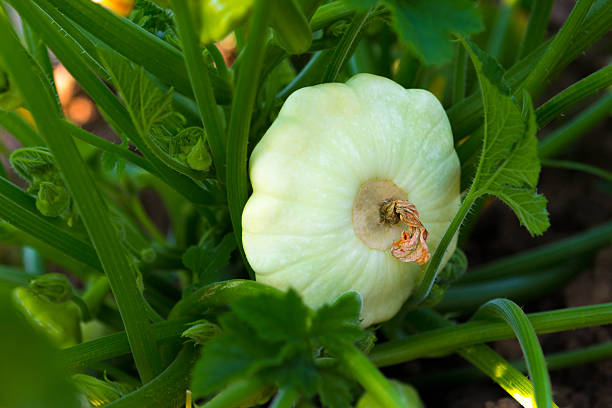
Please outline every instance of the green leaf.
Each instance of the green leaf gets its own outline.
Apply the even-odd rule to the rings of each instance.
[[[529,95],[524,92],[522,108],[509,94],[508,87],[503,84],[503,70],[496,61],[468,41],[462,40],[471,57],[479,78],[482,93],[485,119],[483,149],[475,178],[469,193],[475,196],[490,194],[498,197],[511,207],[520,221],[531,234],[541,234],[549,227],[548,213],[546,209],[546,197],[535,193],[540,171],[540,162],[538,158],[535,115]]]
[[[333,366],[329,368],[320,369],[321,381],[319,388],[319,393],[323,406],[331,408],[348,408],[352,407],[352,403],[353,397],[352,390],[355,386],[354,381],[349,379],[342,373],[337,371]]]
[[[467,35],[481,31],[484,27],[475,1],[467,0],[389,0],[387,3],[391,11],[395,30],[404,44],[409,46],[422,61],[428,64],[438,65],[449,61],[453,53],[453,47],[451,41],[451,34]]]
[[[111,172],[116,170],[118,176],[122,175],[125,169],[126,161],[122,159],[117,155],[108,151],[104,151],[101,158],[102,169],[107,172]]]
[[[158,87],[141,66],[136,66],[115,52],[105,48],[100,48],[99,54],[115,86],[121,95],[130,116],[139,135],[154,155],[168,167],[190,177],[195,181],[199,181],[205,178],[204,172],[191,168],[185,163],[187,157],[182,161],[167,150],[178,140],[180,144],[181,138],[176,139],[183,129],[184,123],[184,118],[172,109],[172,89],[165,91]],[[199,160],[195,161],[197,167],[201,169],[206,159],[200,155]],[[160,145],[159,139],[166,141],[168,145]],[[201,137],[203,141],[203,131],[200,130]],[[194,146],[198,140],[193,140]]]
[[[230,305],[232,311],[221,316],[219,320],[223,333],[203,347],[202,357],[195,367],[192,384],[192,389],[196,396],[205,396],[217,391],[238,380],[256,377],[285,389],[295,389],[307,396],[315,395],[323,387],[321,371],[326,367],[319,367],[315,359],[323,342],[333,342],[337,346],[347,345],[354,348],[351,342],[363,336],[358,319],[361,306],[361,296],[352,292],[341,297],[331,305],[324,306],[317,313],[308,308],[293,289],[285,293],[275,292],[239,298]],[[327,387],[326,392],[333,392]]]
[[[106,67],[111,77],[113,84],[118,90],[137,129],[141,135],[147,135],[153,126],[159,123],[172,114],[172,90],[164,91],[157,86],[141,66],[136,66],[115,52],[106,48],[99,48],[98,52]]]
[[[322,306],[317,312],[312,321],[312,325],[311,332],[323,346],[331,343],[336,344],[353,343],[360,339],[365,334],[359,325],[359,317],[362,305],[362,299],[360,294],[354,291],[350,291],[342,295],[332,304]]]
[[[243,298],[238,300],[231,305],[234,312],[250,325],[258,334],[259,338],[269,341],[292,341],[296,339],[305,338],[307,335],[307,329],[310,311],[303,303],[297,292],[291,289],[286,294],[274,296],[275,295],[264,295],[248,298]]]
[[[217,246],[211,249],[208,242],[202,245],[190,247],[183,255],[183,262],[185,266],[193,272],[198,274],[200,281],[209,281],[213,273],[228,265],[232,253],[236,248],[236,243],[233,234],[227,234]]]
[[[221,316],[220,323],[224,333],[211,341],[202,349],[202,356],[194,369],[191,387],[195,397],[205,396],[221,389],[228,384],[242,377],[247,377],[251,375],[257,370],[269,366],[277,365],[280,361],[278,354],[278,344],[258,341],[257,332],[232,313]]]

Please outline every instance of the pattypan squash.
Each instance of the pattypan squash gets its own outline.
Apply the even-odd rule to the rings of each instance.
[[[242,218],[244,250],[258,281],[284,290],[291,287],[298,291],[309,306],[315,308],[332,301],[347,290],[357,290],[363,296],[362,327],[390,319],[410,295],[421,274],[460,205],[460,164],[454,148],[450,125],[444,109],[434,95],[425,90],[404,88],[389,79],[368,74],[358,74],[344,84],[330,83],[299,89],[288,98],[275,121],[254,149],[250,161],[250,174],[253,192],[244,209]],[[446,263],[456,246],[456,238],[448,248],[441,267]]]

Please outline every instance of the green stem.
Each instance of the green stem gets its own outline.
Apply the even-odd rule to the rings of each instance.
[[[135,391],[111,403],[104,405],[105,408],[141,408],[147,406],[151,406],[152,400],[159,407],[177,407],[184,406],[186,397],[186,391],[189,387],[191,370],[197,359],[199,357],[195,347],[191,343],[184,346],[175,359],[162,373],[151,381]]]
[[[535,406],[535,398],[533,385],[528,379],[512,366],[508,362],[487,346],[483,345],[475,345],[457,350],[456,353],[476,367],[498,384],[514,398],[527,408]],[[429,309],[422,308],[413,311],[410,317],[410,322],[412,326],[421,331],[439,328],[446,328],[453,327],[453,323]]]
[[[22,21],[22,26],[26,44],[30,53],[38,63],[50,84],[53,90],[58,108],[60,105],[59,97],[57,94],[57,90],[54,77],[53,67],[49,56],[49,52],[46,45],[40,37],[26,22]]]
[[[218,178],[222,183],[225,178],[226,143],[222,120],[215,99],[209,75],[208,65],[204,62],[197,35],[193,24],[191,12],[187,0],[173,0],[173,8],[181,40],[186,67],[199,110],[215,165]]]
[[[82,55],[87,55],[83,48],[69,36],[39,8],[29,0],[10,0],[22,18],[28,21],[32,26],[36,26],[40,34],[55,54],[62,62],[79,83],[94,100],[100,109],[104,117],[123,139],[130,138],[136,146],[157,170],[155,174],[160,174],[167,183],[193,202],[204,204],[208,203],[214,199],[211,192],[204,189],[187,177],[170,169],[152,152],[144,139],[140,137],[126,109],[107,86],[89,69],[82,62]]]
[[[590,28],[586,30],[581,30],[576,33],[572,43],[566,50],[560,61],[549,73],[553,75],[562,69],[579,56],[612,28],[612,0],[597,2],[584,21],[583,26]],[[476,92],[461,102],[451,107],[447,112],[452,126],[454,138],[456,142],[473,132],[482,124],[483,107],[480,93]],[[510,88],[515,89],[519,87],[521,83],[531,72],[541,57],[551,44],[552,40],[548,40],[507,70],[505,78]]]
[[[36,208],[34,198],[30,196],[4,178],[0,178],[0,217],[15,227],[40,240],[67,255],[95,269],[101,270],[101,266],[95,251],[89,243],[69,231],[63,223],[57,218],[44,217]]]
[[[486,49],[489,54],[490,55],[497,60],[499,59],[503,44],[508,32],[508,28],[512,15],[513,10],[512,5],[505,1],[501,1],[497,9],[497,13],[494,24],[491,30]]]
[[[250,378],[238,381],[230,385],[224,390],[219,393],[213,398],[211,400],[200,406],[200,408],[227,408],[240,407],[245,401],[249,401],[260,394],[264,383],[256,377],[250,377]]]
[[[108,75],[98,59],[97,47],[102,45],[100,42],[96,43],[89,37],[74,23],[63,14],[47,0],[36,0],[36,5],[42,9],[52,19],[71,37],[86,51],[82,56],[85,63],[101,77],[106,79]]]
[[[567,124],[550,134],[539,143],[539,155],[541,159],[544,159],[555,156],[570,146],[579,138],[598,123],[610,116],[612,109],[612,92],[607,92],[600,100],[579,115]]]
[[[459,42],[456,45],[457,52],[456,57],[453,62],[452,105],[456,104],[465,98],[467,74],[467,53],[464,47]]]
[[[579,349],[546,355],[545,357],[549,371],[558,370],[612,358],[612,342],[604,343]],[[449,370],[444,372],[412,378],[410,382],[419,388],[426,387],[438,387],[449,384],[457,384],[473,382],[487,378],[473,367],[463,367],[457,369]],[[522,372],[527,372],[524,360],[510,361],[511,365]]]
[[[401,408],[403,405],[402,399],[397,392],[382,374],[359,349],[352,345],[348,347],[344,346],[333,349],[335,353],[351,374],[365,389],[375,397],[381,406],[386,407],[396,407]]]
[[[230,77],[230,72],[227,67],[224,59],[219,49],[216,45],[212,44],[206,45],[206,49],[212,58],[215,64],[216,69],[220,76],[226,80],[230,80],[231,76]]]
[[[506,299],[495,299],[485,304],[476,312],[475,319],[488,317],[488,316],[504,320],[512,329],[518,340],[525,358],[529,375],[533,382],[535,393],[536,406],[543,408],[547,408],[552,406],[552,393],[550,380],[543,353],[534,329],[527,317],[520,307],[515,303]]]
[[[335,49],[330,62],[322,78],[322,82],[334,82],[337,78],[346,61],[348,60],[355,50],[359,42],[358,40],[366,23],[376,8],[376,4],[366,11],[362,12],[356,12],[348,29],[345,33]]]
[[[105,43],[125,57],[142,66],[157,77],[167,86],[172,86],[181,93],[190,97],[192,90],[183,58],[179,50],[125,18],[119,18],[111,12],[98,4],[85,0],[47,0],[62,13],[81,27]],[[215,95],[220,103],[227,103],[231,98],[231,91],[228,84],[219,77],[216,73],[212,72],[211,75],[215,90]],[[40,6],[46,9],[45,5]]]
[[[542,165],[548,167],[553,167],[558,168],[575,170],[587,173],[601,178],[609,182],[612,182],[612,172],[606,171],[597,167],[577,162],[570,161],[554,160],[547,159],[542,161]]]
[[[537,108],[536,113],[536,118],[539,129],[544,127],[556,117],[578,102],[604,89],[612,84],[612,64],[603,68],[573,84],[559,93]]]
[[[116,333],[85,342],[72,347],[61,350],[60,353],[65,364],[70,370],[77,371],[89,366],[89,364],[125,355],[130,353],[130,346],[125,331]],[[160,344],[164,344],[170,341],[176,340],[187,327],[190,321],[184,320],[175,320],[173,321],[166,321],[152,324],[152,340]]]
[[[434,283],[444,255],[448,247],[455,236],[472,205],[478,196],[470,192],[465,198],[457,212],[443,236],[434,253],[427,265],[425,272],[409,300],[410,305],[417,305],[426,299]]]
[[[584,270],[584,262],[572,262],[534,274],[529,274],[521,276],[513,276],[469,284],[451,286],[446,292],[443,301],[435,309],[443,312],[472,312],[485,302],[494,298],[503,297],[518,301],[525,301],[539,298],[562,286],[575,276]]]
[[[538,407],[543,405],[536,405],[536,395],[534,395],[534,386],[525,376],[489,347],[484,345],[477,345],[462,349],[457,352],[460,356],[473,365],[483,373],[498,384],[513,398],[526,408]],[[557,405],[551,402],[551,407],[558,408]]]
[[[45,143],[38,133],[18,114],[13,111],[8,111],[0,109],[0,126],[4,127],[6,131],[18,140],[24,147],[45,146]]]
[[[151,220],[141,202],[138,196],[135,196],[130,199],[130,208],[136,219],[159,245],[163,246],[166,242],[165,238],[155,224]]]
[[[284,100],[292,93],[298,89],[318,83],[321,77],[323,70],[328,66],[330,58],[332,57],[332,50],[327,50],[314,53],[306,65],[286,87],[279,92],[276,96],[279,99]]]
[[[127,149],[108,141],[85,130],[67,121],[62,121],[65,127],[65,131],[75,137],[83,141],[104,151],[114,154],[123,159],[158,177],[160,176],[158,171],[151,164],[148,160],[134,153]]]
[[[289,387],[280,389],[268,408],[293,408],[300,396],[300,394],[295,387]]]
[[[82,296],[82,300],[85,302],[92,317],[96,316],[104,300],[107,296],[110,290],[110,286],[107,276],[103,275],[95,278],[89,284]]]
[[[588,12],[595,0],[578,0],[570,15],[547,49],[544,54],[538,61],[535,67],[527,77],[519,89],[516,94],[520,94],[521,89],[527,90],[533,96],[538,95],[546,84],[551,72],[555,66],[562,58],[572,44],[574,37],[579,30]]]
[[[519,59],[524,57],[536,48],[544,39],[548,25],[550,15],[554,1],[555,0],[534,0],[532,3],[532,7],[529,20],[526,31],[520,46],[518,56]]]
[[[432,330],[427,332],[417,334],[404,339],[392,341],[375,346],[370,356],[371,361],[378,366],[387,366],[401,363],[424,357],[435,357],[450,353],[458,349],[472,345],[514,337],[514,332],[505,323],[497,322],[472,321],[451,327]],[[612,303],[564,309],[554,311],[536,313],[527,315],[537,334],[555,332],[608,324],[612,323]]]
[[[241,217],[243,208],[246,203],[248,196],[247,163],[247,151],[250,126],[264,55],[263,51],[268,31],[268,24],[271,18],[268,5],[262,0],[256,0],[250,22],[249,40],[244,51],[244,63],[238,74],[236,93],[232,106],[228,135],[227,166],[227,192],[229,211],[237,243],[250,275],[253,279],[253,274],[248,265],[242,245],[242,236]]]
[[[602,225],[560,241],[546,245],[512,256],[500,259],[494,262],[472,269],[461,279],[459,283],[476,282],[509,276],[519,273],[524,274],[535,271],[579,257],[586,252],[595,250],[612,242],[612,221]]]
[[[148,381],[162,368],[155,342],[150,337],[151,328],[145,316],[144,302],[135,282],[135,267],[126,254],[109,219],[108,211],[94,180],[89,172],[72,139],[63,136],[64,126],[57,111],[52,94],[40,76],[35,72],[29,57],[10,28],[10,23],[3,17],[0,21],[0,34],[3,44],[0,54],[4,66],[8,66],[13,77],[24,98],[28,103],[38,128],[47,142],[92,241],[104,270],[110,282],[124,322],[136,364],[143,381]]]

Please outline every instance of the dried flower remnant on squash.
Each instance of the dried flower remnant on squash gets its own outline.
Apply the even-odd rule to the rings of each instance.
[[[429,233],[419,218],[419,214],[415,206],[411,202],[400,200],[386,200],[382,203],[380,212],[381,222],[396,224],[401,220],[409,229],[402,232],[401,239],[393,243],[391,247],[391,252],[394,257],[404,262],[414,262],[421,265],[427,262],[430,258],[430,254],[426,242],[429,237]]]

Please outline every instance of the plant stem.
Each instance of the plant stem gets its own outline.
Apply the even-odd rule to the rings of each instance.
[[[200,406],[200,408],[230,408],[242,406],[245,401],[249,401],[260,394],[264,383],[256,377],[250,377],[250,378],[238,381],[230,385],[205,404]]]
[[[113,290],[128,336],[136,364],[144,382],[150,380],[162,367],[155,342],[150,337],[151,328],[146,318],[143,299],[136,285],[135,268],[118,239],[116,231],[109,220],[108,210],[89,172],[72,139],[64,137],[62,123],[51,92],[41,78],[34,70],[29,57],[10,28],[10,24],[6,18],[0,18],[0,34],[3,44],[0,54],[0,58],[9,69],[24,98],[28,103],[39,130],[47,142],[78,210]]]
[[[535,407],[535,399],[533,385],[528,379],[512,366],[508,362],[487,346],[483,345],[474,345],[472,346],[463,348],[456,350],[457,354],[472,364],[480,370],[499,385],[514,398],[527,408]],[[421,308],[413,311],[408,318],[409,325],[418,331],[432,330],[439,328],[446,328],[453,327],[453,323],[430,309]]]
[[[534,0],[532,3],[532,7],[529,20],[526,31],[520,46],[518,56],[519,59],[523,58],[537,47],[542,42],[545,37],[551,11],[554,0]]]
[[[236,93],[233,101],[228,133],[227,168],[227,193],[229,210],[234,232],[239,249],[250,276],[254,277],[246,259],[242,245],[242,235],[241,214],[248,197],[247,164],[247,150],[251,120],[264,56],[263,52],[266,39],[268,24],[271,18],[269,5],[263,0],[256,0],[250,22],[249,40],[244,51],[244,63],[238,74]]]
[[[108,10],[98,4],[89,1],[55,0],[47,0],[62,13],[94,36],[98,38],[125,57],[142,66],[157,77],[167,86],[172,86],[181,93],[190,96],[192,91],[184,61],[180,51],[164,41],[133,23],[127,19],[118,17]],[[211,75],[215,90],[215,95],[220,103],[227,103],[231,98],[231,91],[228,85],[214,71]],[[40,6],[46,8],[45,4]]]
[[[334,82],[339,74],[345,63],[351,56],[359,42],[358,39],[365,24],[368,20],[377,6],[375,5],[366,11],[355,13],[350,25],[335,49],[325,72],[321,81],[323,83],[330,82]]]
[[[444,312],[472,312],[485,302],[494,298],[503,297],[518,301],[525,301],[538,298],[560,287],[572,278],[584,270],[585,262],[571,262],[541,272],[519,276],[513,276],[469,284],[455,284],[448,289],[442,302],[436,306],[436,310]]]
[[[536,118],[539,129],[550,123],[556,117],[578,102],[604,89],[612,84],[612,64],[603,68],[573,84],[559,93],[537,108],[536,113]]]
[[[573,143],[590,129],[605,118],[609,117],[612,110],[612,92],[607,92],[602,98],[567,124],[550,134],[539,143],[539,155],[541,159],[544,159],[555,156],[560,153]]]
[[[17,228],[55,248],[67,255],[95,269],[102,270],[97,256],[92,246],[69,231],[65,227],[59,219],[46,217],[37,210],[34,199],[4,178],[0,178],[0,216]]]
[[[498,384],[513,398],[526,408],[539,407],[543,405],[536,405],[536,398],[534,394],[534,388],[531,382],[519,371],[488,346],[482,345],[473,346],[458,350],[457,354],[472,364],[487,376],[493,380]],[[558,408],[556,404],[551,403],[551,407]]]
[[[116,155],[120,158],[125,160],[158,177],[160,177],[159,172],[151,164],[148,160],[132,152],[127,149],[108,141],[85,130],[67,121],[62,121],[65,127],[65,131],[75,137],[85,142],[102,150]]]
[[[546,364],[542,350],[533,327],[525,314],[517,304],[507,299],[497,299],[489,301],[485,304],[476,312],[475,319],[480,317],[485,318],[488,316],[504,320],[513,330],[518,340],[525,358],[529,375],[533,382],[535,393],[536,406],[547,408],[552,406],[552,393],[550,379],[546,368]]]
[[[526,90],[535,98],[546,84],[551,72],[555,66],[562,58],[570,46],[578,30],[581,26],[594,0],[578,0],[570,15],[562,27],[537,63],[535,67],[527,77],[515,94],[519,94],[522,89]]]
[[[215,165],[218,179],[223,182],[225,178],[226,143],[222,120],[215,99],[209,76],[208,66],[204,62],[197,35],[192,20],[192,12],[189,7],[187,0],[173,0],[173,8],[182,45],[185,62],[191,85],[199,110]]]
[[[84,301],[88,308],[92,318],[96,316],[101,305],[108,294],[110,289],[110,285],[108,279],[104,274],[95,278],[90,283],[85,291],[82,296],[82,300]]]
[[[213,193],[187,177],[169,168],[152,152],[144,139],[140,137],[126,109],[107,86],[89,69],[83,63],[82,56],[87,54],[80,45],[69,36],[39,8],[29,0],[10,0],[22,18],[28,21],[32,26],[36,26],[40,34],[55,54],[96,103],[100,109],[104,117],[123,139],[129,138],[157,170],[156,174],[163,175],[163,179],[172,187],[195,203],[208,204],[214,200]]]
[[[575,170],[590,174],[601,178],[609,182],[612,182],[612,172],[606,171],[597,167],[577,162],[570,161],[556,160],[552,160],[548,159],[542,161],[542,165],[548,167],[552,167],[566,169]]]
[[[376,398],[380,406],[391,408],[396,407],[401,408],[403,405],[401,397],[388,381],[382,374],[362,352],[353,345],[347,346],[344,345],[334,349],[335,354],[348,370],[363,387]]]
[[[557,370],[607,359],[612,357],[612,342],[604,343],[579,349],[546,355],[545,357],[549,371]],[[418,388],[425,387],[437,387],[448,384],[457,384],[478,381],[486,378],[479,371],[472,367],[463,367],[447,371],[413,378],[410,382],[415,384]],[[509,362],[511,365],[522,372],[526,372],[525,362],[521,360]]]
[[[268,408],[292,408],[300,397],[300,393],[293,387],[289,388],[290,387],[280,389]]]
[[[433,330],[408,337],[404,339],[391,341],[380,345],[375,346],[370,356],[371,361],[378,366],[385,366],[397,364],[423,357],[432,357],[444,355],[467,346],[513,337],[513,332],[505,323],[495,322],[472,321],[451,327]],[[537,334],[555,332],[608,324],[612,323],[612,303],[563,309],[556,311],[536,313],[527,315]]]
[[[488,41],[486,49],[489,55],[498,60],[501,52],[504,41],[508,33],[508,28],[512,15],[513,9],[511,3],[502,0],[497,8],[497,13]]]
[[[428,263],[425,271],[418,285],[409,299],[409,305],[418,305],[427,297],[433,285],[439,269],[443,257],[448,247],[455,236],[472,205],[478,196],[473,194],[471,190],[465,198],[446,231],[445,232],[432,257]]]
[[[132,393],[126,395],[119,399],[103,406],[106,408],[141,408],[147,406],[151,406],[153,400],[158,407],[177,407],[184,406],[186,394],[190,381],[190,372],[198,357],[195,346],[187,343],[181,350],[173,362],[158,376]]]
[[[453,63],[452,103],[453,105],[459,102],[465,98],[467,74],[467,53],[464,47],[459,43],[456,44],[457,53]]]
[[[125,331],[123,331],[82,343],[72,347],[61,350],[60,353],[65,364],[70,370],[76,371],[88,366],[89,364],[128,354],[130,352],[130,348]],[[175,341],[188,326],[189,321],[185,320],[175,320],[173,321],[166,321],[152,324],[152,339],[159,344],[164,344],[170,341]]]
[[[546,245],[489,263],[471,270],[461,278],[460,283],[474,282],[510,276],[518,273],[524,274],[541,269],[573,259],[587,252],[609,244],[612,240],[612,221],[560,241]]]
[[[31,126],[20,116],[16,112],[0,109],[0,126],[4,127],[8,133],[9,133],[18,140],[24,147],[45,146],[45,142]]]
[[[566,50],[558,64],[550,70],[549,74],[553,75],[562,69],[581,54],[612,28],[612,1],[608,0],[596,3],[582,24],[589,30],[582,30],[576,33],[571,44]],[[483,107],[480,95],[477,91],[457,104],[448,109],[447,113],[452,126],[454,139],[457,142],[476,130],[482,123]],[[551,39],[537,47],[537,48],[506,71],[505,78],[510,88],[515,89],[519,87],[521,83],[532,71],[539,59],[549,47],[552,41]]]

